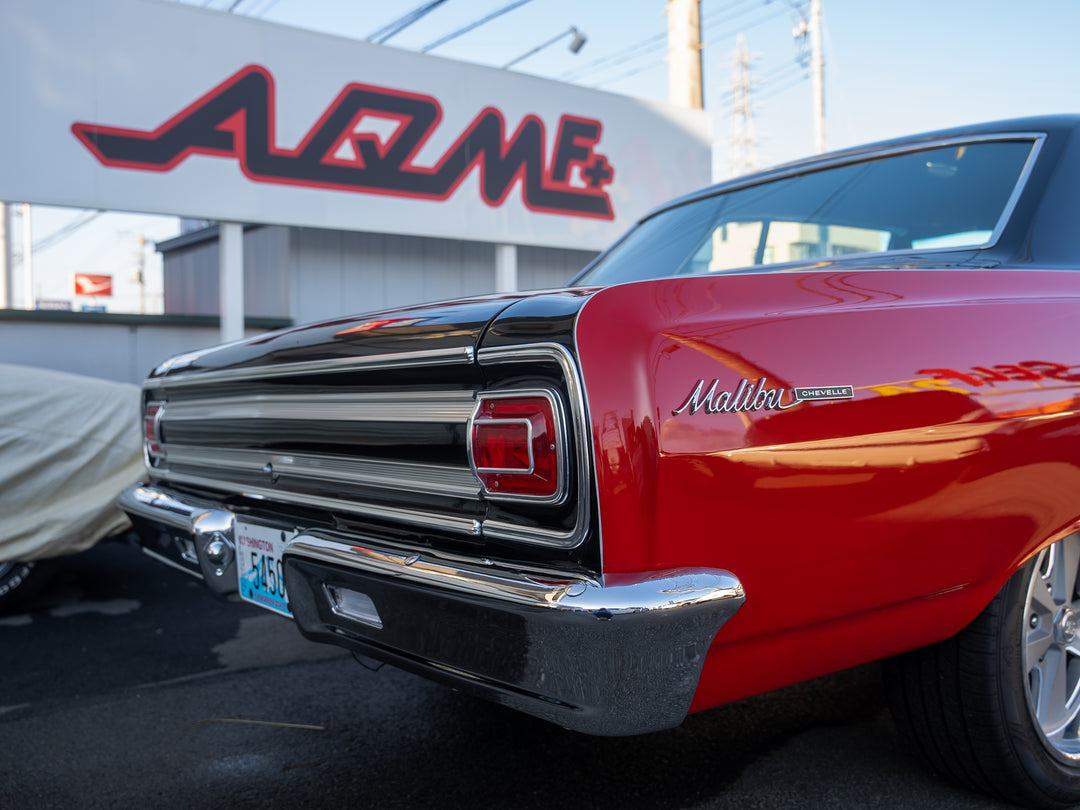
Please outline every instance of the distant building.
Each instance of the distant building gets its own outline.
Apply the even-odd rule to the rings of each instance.
[[[495,292],[495,244],[471,241],[271,225],[244,227],[244,303],[247,317],[286,318],[299,323],[426,302]],[[164,259],[164,314],[219,315],[219,256],[218,225],[209,225],[156,244]],[[596,255],[595,251],[525,246],[517,246],[518,289],[525,290],[561,287]]]

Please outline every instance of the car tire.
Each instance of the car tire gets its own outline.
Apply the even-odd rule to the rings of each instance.
[[[1080,535],[1072,535],[1040,552],[1011,577],[982,613],[959,634],[941,643],[884,661],[884,679],[888,701],[899,731],[936,771],[972,788],[1018,804],[1047,808],[1063,808],[1080,802],[1080,594]]]
[[[0,615],[9,614],[24,606],[27,601],[38,592],[48,579],[51,573],[51,566],[46,562],[0,562]]]

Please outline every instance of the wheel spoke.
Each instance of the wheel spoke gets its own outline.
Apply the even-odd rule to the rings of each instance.
[[[1029,632],[1026,641],[1026,651],[1029,668],[1037,666],[1042,662],[1053,641],[1053,634],[1043,627],[1050,626],[1047,624]]]
[[[1031,606],[1041,617],[1046,617],[1051,621],[1058,607],[1048,583],[1038,580],[1032,583],[1031,592]]]
[[[1052,578],[1052,574],[1057,553],[1057,544],[1048,547],[1041,554],[1036,566],[1037,576],[1045,583],[1049,586]]]
[[[1055,601],[1059,604],[1071,604],[1076,598],[1077,577],[1080,572],[1080,542],[1075,542],[1071,538],[1055,544],[1057,552],[1053,568],[1053,594]]]
[[[1069,651],[1064,651],[1063,657],[1066,661],[1067,679],[1067,696],[1064,708],[1064,721],[1062,725],[1063,731],[1067,731],[1080,712],[1080,660]],[[1075,738],[1075,732],[1071,735]]]
[[[1038,685],[1038,693],[1036,697],[1036,716],[1044,731],[1049,735],[1061,725],[1065,715],[1065,707],[1067,699],[1067,658],[1061,647],[1053,646],[1047,651],[1044,661],[1034,667],[1039,670]]]

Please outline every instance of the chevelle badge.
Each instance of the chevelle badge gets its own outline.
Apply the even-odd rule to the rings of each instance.
[[[707,413],[751,412],[763,410],[785,410],[805,401],[846,400],[855,398],[853,386],[806,387],[789,389],[781,387],[769,388],[767,378],[761,377],[756,383],[743,379],[735,390],[717,391],[721,381],[714,379],[706,391],[704,379],[698,381],[679,407],[672,410],[673,416],[686,412],[693,415],[702,410]]]

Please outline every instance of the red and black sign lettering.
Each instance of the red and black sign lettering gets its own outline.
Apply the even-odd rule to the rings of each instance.
[[[533,211],[610,219],[614,216],[606,188],[613,180],[614,170],[595,148],[603,131],[600,121],[566,115],[561,117],[549,167],[546,161],[545,127],[539,117],[527,115],[508,139],[503,115],[493,107],[484,108],[433,168],[415,166],[411,161],[440,123],[443,110],[433,97],[355,83],[347,85],[294,150],[280,149],[275,144],[274,83],[270,72],[259,65],[247,66],[151,132],[79,122],[72,125],[73,133],[105,166],[167,172],[193,154],[236,158],[244,174],[255,181],[445,201],[475,166],[479,168],[481,196],[489,206],[501,206],[512,186],[520,180],[525,205]],[[373,133],[354,131],[364,115],[401,121],[384,143]],[[339,154],[347,138],[353,147],[346,159]],[[580,177],[572,184],[575,167]]]

